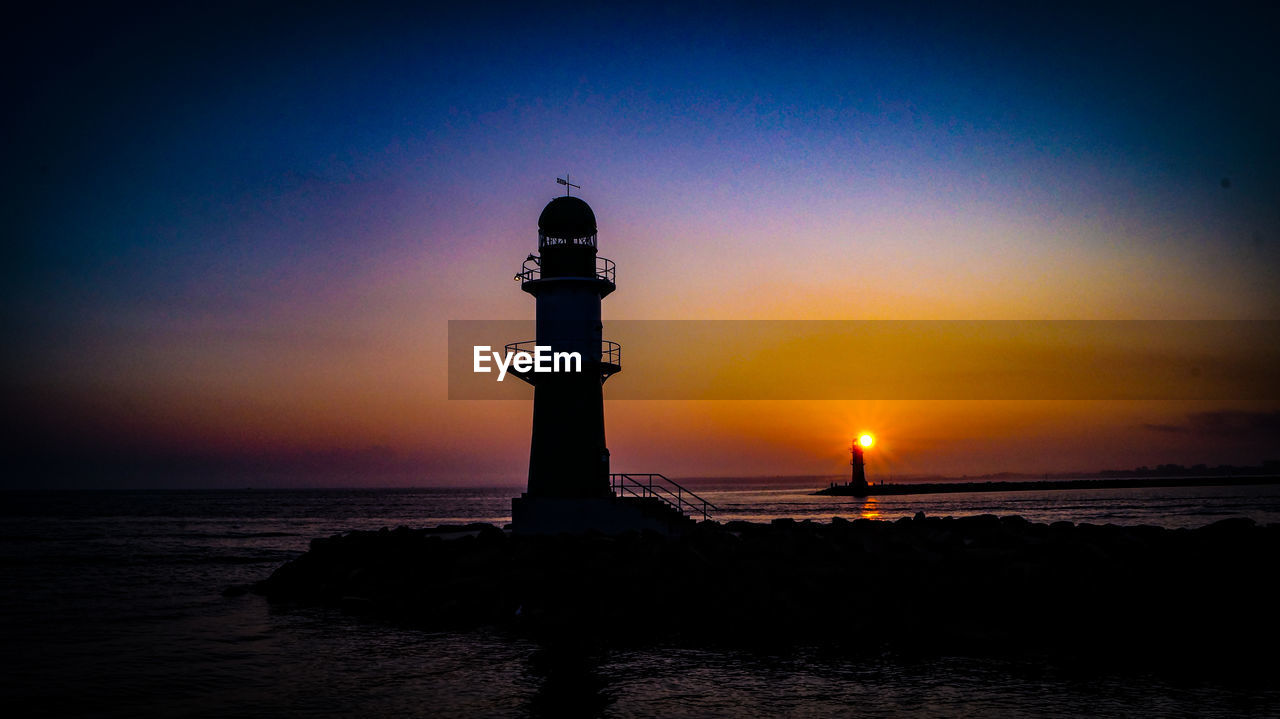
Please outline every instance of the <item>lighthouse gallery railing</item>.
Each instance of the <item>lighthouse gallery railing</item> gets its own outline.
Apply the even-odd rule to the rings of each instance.
[[[538,258],[532,256],[523,263],[521,271],[513,277],[523,284],[535,280],[541,279],[540,275],[541,271]],[[596,278],[616,285],[616,267],[614,262],[606,258],[596,256],[596,265],[595,274]]]
[[[601,353],[599,359],[602,364],[612,366],[610,373],[621,370],[621,347],[619,343],[608,340],[601,340]],[[534,353],[537,347],[536,340],[525,340],[505,345],[506,354],[512,354],[518,352]]]
[[[701,515],[703,520],[709,519],[711,510],[719,511],[718,507],[663,475],[658,473],[633,474],[629,473],[610,474],[611,489],[618,496],[629,496],[657,499],[686,515]]]

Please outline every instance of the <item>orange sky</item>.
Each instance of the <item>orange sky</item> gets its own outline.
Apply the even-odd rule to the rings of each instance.
[[[511,278],[536,243],[536,218],[568,169],[598,216],[600,254],[617,262],[617,291],[604,301],[605,335],[615,320],[1280,320],[1280,216],[1272,42],[1239,42],[1265,25],[1232,16],[1215,25],[1180,15],[1080,19],[1031,8],[996,17],[941,11],[928,17],[856,10],[815,18],[806,7],[723,18],[707,7],[656,20],[604,8],[589,17],[553,8],[514,10],[508,25],[471,11],[392,22],[318,9],[247,24],[215,13],[194,32],[94,32],[35,32],[28,81],[16,89],[12,251],[6,254],[4,320],[13,347],[5,371],[15,486],[241,486],[247,484],[519,484],[526,469],[531,402],[446,400],[448,320],[530,320],[534,303]],[[868,459],[872,474],[1071,471],[1167,462],[1253,464],[1278,457],[1276,388],[1260,387],[1251,401],[608,401],[605,414],[615,468],[673,475],[842,474],[850,436],[871,429],[881,440]],[[609,42],[574,44],[544,58],[547,39],[568,32]],[[192,19],[179,12],[155,18],[155,28],[188,28]],[[734,362],[708,346],[705,362]],[[1251,56],[1201,52],[1226,45]]]

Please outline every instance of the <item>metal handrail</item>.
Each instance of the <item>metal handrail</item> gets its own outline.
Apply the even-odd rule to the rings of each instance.
[[[516,352],[522,352],[533,353],[536,346],[536,340],[525,340],[506,344],[504,348],[506,354],[510,355]]]
[[[606,340],[602,340],[601,356],[600,361],[603,363],[613,365],[621,369],[621,345],[617,342]]]
[[[605,370],[604,379],[621,370],[621,345],[615,341],[602,340],[600,357],[596,358],[584,358],[584,362],[595,359],[603,365],[611,366],[616,369]],[[506,344],[504,350],[509,355],[518,352],[525,352],[533,354],[537,345],[537,340],[525,340]]]
[[[522,265],[521,271],[515,274],[514,279],[523,283],[541,279],[540,257],[530,255]],[[614,262],[606,258],[596,256],[595,278],[605,281],[616,286],[616,266]]]
[[[655,498],[685,515],[701,514],[704,521],[710,518],[710,510],[720,511],[718,507],[660,473],[610,473],[611,490],[618,496],[630,495],[640,498]],[[654,484],[655,477],[661,479],[664,484]]]

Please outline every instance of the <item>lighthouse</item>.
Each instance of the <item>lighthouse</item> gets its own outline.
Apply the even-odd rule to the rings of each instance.
[[[864,448],[871,448],[876,440],[872,434],[864,434],[851,442],[851,478],[848,484],[849,492],[852,496],[867,496],[871,490],[866,478],[865,469]]]
[[[535,388],[527,492],[513,502],[513,521],[516,531],[545,524],[550,515],[598,514],[601,509],[588,500],[611,500],[609,452],[606,445],[603,403],[603,383],[620,369],[621,346],[602,338],[601,301],[616,289],[614,263],[598,255],[596,215],[586,202],[567,193],[548,202],[538,219],[538,255],[530,254],[517,276],[522,289],[536,299],[536,340],[508,344],[508,352],[533,351],[535,346],[548,347],[551,352],[576,352],[582,359],[579,372],[520,373],[516,374]],[[559,181],[569,189],[568,179]]]
[[[572,371],[540,372],[514,370],[510,372],[534,387],[534,398],[527,491],[512,501],[512,531],[518,534],[547,534],[595,531],[614,533],[632,530],[683,531],[694,522],[688,515],[699,514],[705,519],[713,505],[661,474],[611,474],[605,431],[603,388],[607,379],[621,371],[621,345],[603,338],[602,300],[615,290],[615,263],[598,255],[596,215],[584,200],[568,193],[575,185],[558,178],[567,193],[550,200],[538,218],[538,254],[529,254],[515,278],[536,301],[535,339],[507,344],[507,353],[535,353],[538,347],[553,355],[573,353],[582,360]]]

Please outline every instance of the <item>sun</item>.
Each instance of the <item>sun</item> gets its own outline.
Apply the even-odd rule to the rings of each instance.
[[[871,434],[867,433],[868,434],[863,434],[859,437],[858,441],[861,446],[865,448],[869,448],[875,443],[875,438]]]

